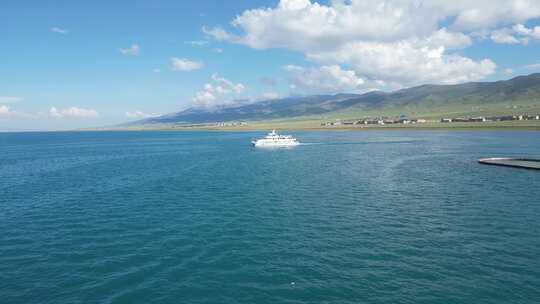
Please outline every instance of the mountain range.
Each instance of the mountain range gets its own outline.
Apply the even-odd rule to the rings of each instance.
[[[235,121],[253,121],[283,119],[317,119],[335,117],[361,117],[391,115],[402,115],[439,118],[448,115],[476,115],[509,114],[516,112],[540,112],[540,73],[517,77],[507,80],[492,82],[474,82],[452,85],[423,85],[392,92],[373,91],[363,94],[343,94],[304,96],[261,101],[248,104],[210,109],[200,108],[192,108],[179,112],[151,118],[135,122],[130,124],[190,124]]]

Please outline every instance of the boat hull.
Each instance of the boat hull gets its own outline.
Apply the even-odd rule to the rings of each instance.
[[[255,147],[290,147],[297,146],[301,143],[297,142],[272,142],[256,141],[252,141],[252,145]]]

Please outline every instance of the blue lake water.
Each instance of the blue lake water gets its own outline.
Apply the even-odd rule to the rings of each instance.
[[[308,144],[291,149],[263,150],[250,147],[249,142],[264,133],[174,132],[85,132],[0,134],[0,303],[540,303],[540,171],[478,165],[476,160],[483,157],[510,156],[540,157],[540,133],[532,131],[369,131],[365,132],[294,132],[295,137]]]

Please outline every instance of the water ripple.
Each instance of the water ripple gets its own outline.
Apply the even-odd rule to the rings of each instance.
[[[5,303],[398,303],[533,303],[540,298],[540,238],[540,204],[540,181],[537,172],[478,166],[475,159],[488,155],[540,155],[540,145],[535,132],[391,132],[352,132],[300,133],[296,136],[309,144],[286,150],[262,150],[249,148],[250,133],[183,133],[167,132],[3,134],[0,152],[0,296]]]

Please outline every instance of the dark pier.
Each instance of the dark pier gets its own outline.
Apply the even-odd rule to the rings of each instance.
[[[486,158],[481,160],[480,158],[479,163],[487,165],[492,165],[519,168],[529,169],[540,170],[540,159],[530,159],[508,158]]]

